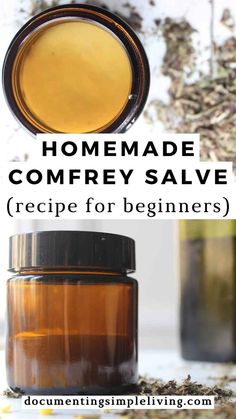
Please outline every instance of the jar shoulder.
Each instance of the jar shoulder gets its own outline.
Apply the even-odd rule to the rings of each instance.
[[[60,274],[45,274],[43,273],[31,275],[21,274],[17,274],[9,278],[7,281],[8,284],[21,283],[25,282],[26,283],[59,283],[57,284],[64,283],[82,283],[87,284],[91,283],[96,284],[102,283],[103,284],[109,283],[122,284],[127,284],[137,286],[138,284],[137,280],[131,276],[123,275],[97,274],[84,274],[80,273],[76,274],[67,274],[64,272]]]

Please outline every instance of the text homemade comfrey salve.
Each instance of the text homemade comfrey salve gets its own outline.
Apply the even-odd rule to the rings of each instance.
[[[123,132],[132,124],[143,108],[147,96],[149,85],[149,71],[147,59],[143,48],[135,34],[122,20],[105,10],[87,5],[68,5],[49,9],[29,21],[19,32],[13,40],[6,55],[3,72],[4,88],[7,100],[12,110],[20,122],[33,133],[78,133],[101,132]]]

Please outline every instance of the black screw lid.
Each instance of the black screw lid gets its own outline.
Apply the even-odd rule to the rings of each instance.
[[[16,272],[25,269],[33,268],[38,269],[53,269],[51,268],[72,269],[79,268],[85,270],[99,270],[112,272],[112,271],[125,273],[135,271],[135,244],[134,240],[128,237],[120,235],[100,232],[74,231],[40,231],[36,232],[15,235],[10,238],[9,267],[9,271]]]

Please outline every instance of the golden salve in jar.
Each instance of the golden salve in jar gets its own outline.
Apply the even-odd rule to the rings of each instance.
[[[130,61],[124,48],[119,41],[109,32],[97,25],[79,20],[71,21],[67,20],[44,27],[34,34],[34,39],[27,43],[20,52],[15,65],[20,67],[17,71],[19,76],[18,94],[31,115],[39,124],[43,124],[50,130],[58,132],[90,132],[99,131],[105,127],[121,113],[127,103],[131,89],[132,79],[132,73]]]
[[[7,52],[3,68],[3,85],[6,98],[12,111],[19,121],[33,134],[42,133],[81,133],[104,132],[124,132],[131,126],[141,112],[146,101],[149,88],[149,67],[145,52],[139,40],[131,28],[117,16],[103,9],[86,5],[66,5],[49,9],[34,17],[17,33]]]

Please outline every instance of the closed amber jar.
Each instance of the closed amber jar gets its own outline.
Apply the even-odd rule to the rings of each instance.
[[[18,235],[11,238],[10,255],[10,270],[17,274],[8,280],[8,329],[6,353],[8,384],[12,390],[25,394],[113,394],[125,392],[132,389],[136,384],[137,376],[137,281],[126,274],[135,270],[134,241],[124,236],[102,233],[70,231],[51,231]]]

